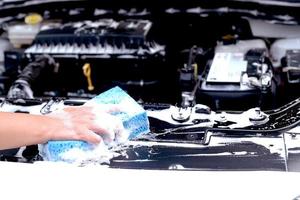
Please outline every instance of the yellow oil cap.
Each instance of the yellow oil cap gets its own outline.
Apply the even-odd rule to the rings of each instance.
[[[25,17],[25,23],[30,25],[34,25],[40,23],[43,19],[41,15],[37,13],[32,13],[28,15]]]

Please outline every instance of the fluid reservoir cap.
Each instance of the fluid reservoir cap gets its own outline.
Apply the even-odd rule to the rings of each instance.
[[[28,14],[25,18],[25,23],[29,25],[35,25],[41,22],[43,19],[41,15],[37,13],[30,13],[32,14]]]

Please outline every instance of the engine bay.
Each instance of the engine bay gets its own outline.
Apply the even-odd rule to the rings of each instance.
[[[161,9],[151,5],[143,5],[136,3],[123,5],[120,1],[115,7],[112,2],[95,6],[89,1],[84,5],[69,0],[65,5],[50,3],[26,6],[21,10],[17,8],[5,8],[1,15],[0,62],[0,80],[1,111],[47,114],[61,104],[68,105],[80,105],[111,87],[118,86],[124,90],[147,110],[154,137],[139,138],[139,141],[175,143],[179,145],[211,145],[212,151],[221,152],[226,150],[216,150],[210,140],[213,135],[217,144],[224,144],[215,138],[230,143],[229,148],[242,148],[237,152],[243,152],[248,146],[242,141],[257,139],[257,145],[268,138],[277,151],[264,153],[259,150],[250,155],[258,155],[258,161],[267,155],[265,168],[286,170],[287,166],[284,162],[282,149],[287,148],[276,142],[287,137],[296,138],[297,127],[300,120],[299,103],[300,75],[300,19],[294,7],[264,6],[257,8],[255,3],[230,2],[230,4],[192,3],[184,5],[176,1],[172,3],[162,3]],[[177,156],[188,150],[182,146],[171,150],[158,145],[162,153]],[[121,156],[112,161],[114,167],[120,167],[125,159]],[[143,158],[143,152],[151,150],[139,149],[140,157],[129,153],[131,160]],[[30,147],[26,150],[37,156],[37,147]],[[134,161],[130,168],[151,168],[151,165],[138,167]],[[5,155],[2,160],[13,160],[13,157]],[[196,168],[205,168],[209,167],[198,163]],[[231,146],[238,143],[242,146],[237,147]],[[231,165],[224,169],[233,169]],[[18,14],[10,16],[9,12]],[[169,168],[172,164],[161,168]],[[237,143],[234,138],[240,138]]]
[[[151,12],[146,9],[120,9],[116,11],[94,9],[94,13],[86,8],[80,8],[68,9],[64,8],[35,13],[29,13],[17,20],[8,21],[2,24],[3,30],[3,52],[2,95],[8,94],[8,97],[16,97],[8,91],[16,80],[24,80],[28,82],[35,97],[90,97],[116,85],[120,86],[136,99],[142,102],[151,103],[167,103],[188,106],[199,102],[208,106],[215,110],[244,110],[254,107],[260,107],[265,110],[277,108],[297,98],[297,94],[299,83],[299,64],[298,39],[293,36],[286,35],[286,39],[280,37],[253,35],[257,31],[259,24],[268,22],[239,15],[235,11],[223,13],[217,10],[208,10],[211,14],[204,14],[206,10],[188,9],[185,12],[171,8],[159,13]],[[280,31],[280,25],[273,23],[273,29]],[[300,28],[296,25],[292,25],[292,29]],[[243,101],[242,105],[234,102]],[[49,57],[43,59],[44,54]]]

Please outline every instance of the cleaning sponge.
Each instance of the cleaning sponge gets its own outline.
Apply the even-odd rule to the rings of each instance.
[[[128,139],[132,139],[142,134],[149,132],[149,125],[148,118],[146,112],[138,103],[119,87],[115,87],[99,95],[87,102],[88,105],[102,105],[104,104],[117,105],[120,109],[110,113],[121,120],[125,129],[129,133]],[[103,143],[99,145],[93,145],[83,141],[50,141],[43,147],[44,157],[46,160],[55,161],[78,162],[82,162],[85,160],[92,160],[94,156],[98,161],[101,156],[106,158],[105,160],[109,159],[108,153],[108,149]]]
[[[89,102],[87,103],[96,104],[117,104],[120,109],[121,110],[113,113],[112,114],[120,119],[123,123],[124,128],[129,132],[129,139],[135,138],[136,137],[141,134],[150,132],[149,131],[149,125],[148,118],[146,112],[138,103],[119,87],[115,87],[99,95],[94,98]]]

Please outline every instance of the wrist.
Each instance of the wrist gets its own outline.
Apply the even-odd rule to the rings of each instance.
[[[58,119],[48,116],[41,116],[43,120],[42,120],[41,124],[41,128],[40,132],[42,140],[44,140],[41,142],[45,143],[50,140],[55,140],[57,135],[60,128],[59,127],[63,128],[62,127],[62,122]]]

